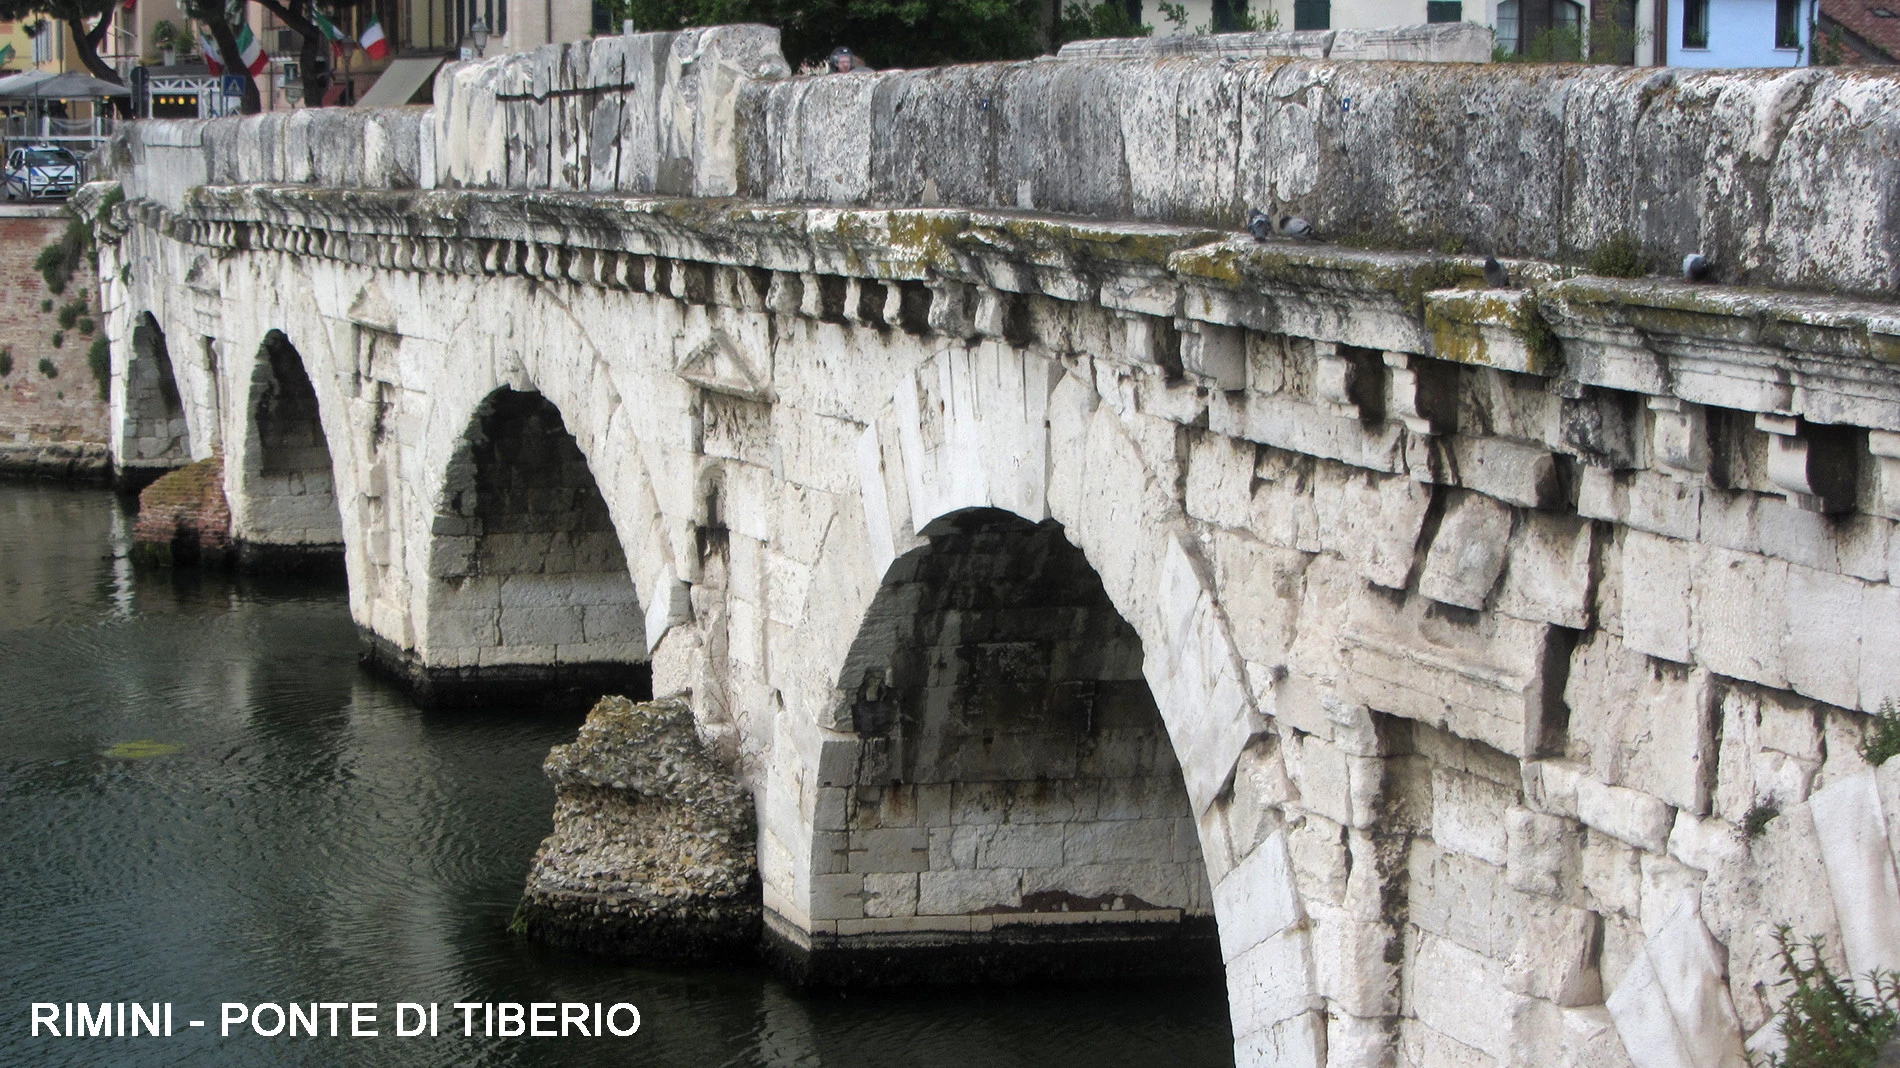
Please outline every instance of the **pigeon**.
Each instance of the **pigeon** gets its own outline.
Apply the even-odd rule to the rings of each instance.
[[[1509,273],[1493,255],[1487,255],[1483,265],[1483,274],[1486,284],[1492,288],[1511,288],[1511,282]]]
[[[1272,217],[1254,208],[1249,214],[1247,222],[1247,229],[1256,241],[1265,242],[1269,240],[1276,231]]]
[[[1320,239],[1318,234],[1307,220],[1296,216],[1282,214],[1278,218],[1275,225],[1281,235],[1299,241],[1315,241]]]
[[[1707,257],[1699,253],[1693,253],[1685,256],[1682,265],[1682,273],[1685,280],[1694,283],[1707,282],[1713,275],[1713,265]]]

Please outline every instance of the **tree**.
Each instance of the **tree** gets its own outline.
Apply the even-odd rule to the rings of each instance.
[[[261,96],[253,76],[244,61],[236,39],[236,33],[223,0],[183,0],[181,7],[185,14],[205,26],[209,31],[221,57],[225,75],[241,78],[242,87],[240,111],[244,114],[256,114],[262,111]],[[241,18],[242,0],[238,0],[235,9]]]
[[[329,41],[311,17],[313,9],[312,0],[259,0],[260,4],[300,36],[299,64],[304,100],[309,107],[320,106],[330,81]]]
[[[779,26],[786,57],[796,65],[817,63],[837,45],[846,45],[875,67],[918,67],[947,63],[1026,58],[1050,49],[1055,0],[603,0],[619,19],[631,19],[641,31],[674,30],[682,27],[755,22]]]
[[[39,14],[66,24],[82,64],[93,77],[118,85],[123,85],[123,78],[99,56],[99,47],[108,34],[113,16],[119,5],[119,0],[0,0],[0,21],[25,21],[29,15]],[[131,112],[128,98],[115,98],[120,115],[129,116]]]

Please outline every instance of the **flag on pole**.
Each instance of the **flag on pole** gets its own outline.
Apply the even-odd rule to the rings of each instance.
[[[0,67],[2,67],[13,59],[15,54],[15,50],[12,44],[10,43],[4,45],[0,45]]]
[[[313,23],[328,40],[335,56],[340,60],[346,48],[354,46],[356,41],[349,37],[319,10],[313,6],[310,10],[310,17]]]
[[[242,65],[255,77],[261,74],[268,66],[269,60],[257,42],[246,17],[245,0],[230,0],[226,9],[227,22],[233,30]]]
[[[201,32],[201,39],[203,55],[210,75],[215,77],[222,75],[223,65],[220,61],[218,47],[210,36]]]
[[[381,59],[388,55],[389,47],[378,17],[373,16],[361,39],[361,44],[365,52],[373,59]]]

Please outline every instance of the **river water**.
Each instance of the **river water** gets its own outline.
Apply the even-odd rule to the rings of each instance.
[[[845,995],[800,993],[759,970],[642,970],[594,962],[530,945],[505,931],[534,848],[550,829],[553,792],[538,767],[550,747],[572,738],[578,717],[425,715],[359,666],[342,584],[132,570],[125,558],[130,519],[109,492],[0,482],[0,1066],[205,1064],[799,1066],[991,1066],[1232,1065],[1225,1000],[1218,982],[934,989]],[[643,1025],[631,1038],[463,1039],[452,1002],[633,1002]],[[294,1037],[218,1036],[220,1002],[378,1002],[379,1038]],[[171,1002],[176,1030],[170,1039],[51,1038],[29,1034],[30,1002]],[[389,1022],[398,1001],[441,1004],[440,1037],[394,1038]]]

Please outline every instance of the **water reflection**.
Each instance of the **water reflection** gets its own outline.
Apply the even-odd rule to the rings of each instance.
[[[355,639],[341,586],[131,571],[124,557],[129,524],[107,493],[0,483],[0,934],[0,1064],[681,1065],[1002,1066],[1229,1065],[1226,1012],[1218,985],[1145,988],[1041,988],[802,996],[757,971],[651,971],[599,964],[523,943],[505,931],[530,855],[547,829],[553,794],[538,768],[549,746],[570,738],[578,719],[485,715],[425,716],[355,665]],[[221,1001],[379,1001],[441,1002],[444,1035],[432,1039],[218,1038],[217,1005]],[[645,1024],[633,1039],[462,1040],[453,1001],[634,1001]],[[30,1039],[26,1027],[28,1001],[173,1001],[183,1034],[167,1041]],[[211,1022],[202,1032],[183,1029],[187,1017]]]

